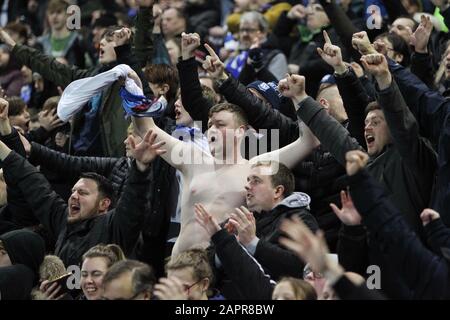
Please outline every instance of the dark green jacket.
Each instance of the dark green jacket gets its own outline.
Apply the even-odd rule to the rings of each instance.
[[[22,45],[16,45],[11,52],[13,56],[19,63],[24,64],[31,68],[34,72],[38,72],[46,79],[63,88],[75,80],[93,76],[110,69],[115,65],[102,65],[89,69],[80,69],[75,66],[70,66],[59,63],[55,58],[44,54],[35,49]],[[123,111],[121,105],[121,99],[118,93],[121,86],[116,82],[110,87],[104,93],[100,108],[100,137],[104,155],[116,157],[122,156],[124,152],[123,142],[126,137],[126,133],[129,123],[125,120]],[[78,125],[76,118],[74,126]]]
[[[55,58],[23,45],[16,45],[12,51],[12,55],[19,63],[24,64],[31,68],[34,72],[38,72],[46,79],[63,88],[75,80],[93,76],[110,69],[119,64],[127,64],[137,72],[141,79],[143,84],[144,94],[148,95],[150,91],[148,84],[143,75],[137,58],[152,52],[153,44],[153,39],[146,39],[145,47],[137,46],[133,51],[130,45],[123,45],[115,48],[117,59],[115,62],[105,65],[99,65],[93,68],[87,69],[81,69],[75,66],[70,66],[59,63]],[[125,151],[123,143],[126,137],[129,121],[124,118],[124,113],[122,109],[122,101],[119,95],[120,84],[117,82],[104,91],[99,111],[101,116],[99,120],[101,145],[103,149],[103,156],[114,157],[119,157],[123,156]],[[143,29],[153,24],[153,20],[143,19],[136,19],[136,28]],[[82,117],[75,117],[74,128],[78,127],[82,121]]]

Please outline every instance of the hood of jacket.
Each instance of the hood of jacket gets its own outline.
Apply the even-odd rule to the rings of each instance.
[[[35,272],[38,272],[40,266],[43,261],[45,254],[45,242],[39,235],[31,231],[24,229],[8,232],[0,236],[0,240],[2,241],[6,251],[8,254],[12,264],[22,264],[28,267]]]
[[[267,239],[275,237],[279,234],[278,226],[282,219],[289,217],[293,214],[300,214],[308,211],[311,200],[307,194],[300,192],[295,192],[287,197],[270,211],[263,211],[255,215],[256,225],[256,232],[258,237]]]
[[[273,210],[278,207],[280,206],[284,206],[288,208],[294,209],[295,208],[301,208],[305,207],[305,208],[309,209],[310,204],[311,200],[310,196],[305,193],[301,192],[294,192],[294,193],[284,199],[271,210]]]

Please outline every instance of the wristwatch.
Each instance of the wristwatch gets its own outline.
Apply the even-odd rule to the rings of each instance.
[[[230,76],[230,74],[229,76],[228,73],[226,78],[223,78],[215,79],[216,88],[217,86],[218,88],[222,86],[224,82],[226,82]]]
[[[334,76],[340,78],[347,76],[350,71],[350,69],[347,65],[345,72],[344,73],[340,73],[340,74],[336,72],[334,72]]]

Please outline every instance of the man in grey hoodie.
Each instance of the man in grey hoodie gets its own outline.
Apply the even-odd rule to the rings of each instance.
[[[246,192],[246,200],[247,208],[242,207],[231,214],[229,223],[237,232],[239,241],[274,279],[278,279],[283,276],[293,276],[301,279],[303,262],[292,252],[279,245],[278,240],[280,236],[279,225],[283,219],[294,215],[299,217],[314,233],[318,228],[317,222],[309,210],[310,198],[306,193],[294,192],[294,175],[284,164],[273,161],[261,161],[252,165],[250,173],[247,177]]]

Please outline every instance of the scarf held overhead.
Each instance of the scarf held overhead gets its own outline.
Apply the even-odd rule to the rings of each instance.
[[[120,93],[123,107],[127,115],[142,116],[156,116],[162,114],[168,102],[163,97],[159,99],[149,99],[144,96],[142,88],[132,79],[128,75],[134,71],[129,66],[124,64],[120,64],[112,69],[94,76],[74,81],[67,86],[64,91],[58,104],[57,111],[58,116],[62,121],[67,121],[78,112],[82,109],[85,104],[94,96],[112,84],[120,78],[125,78],[125,85],[121,88]]]

